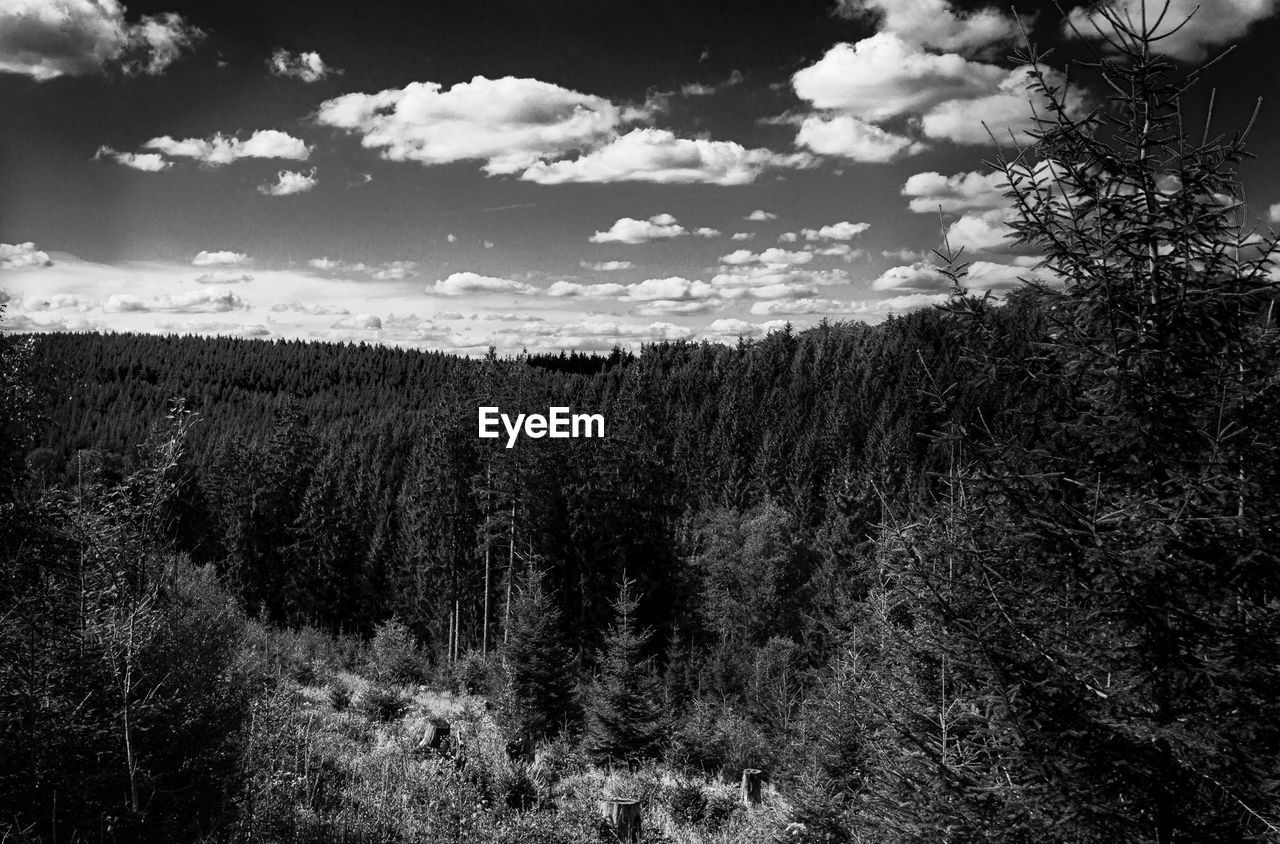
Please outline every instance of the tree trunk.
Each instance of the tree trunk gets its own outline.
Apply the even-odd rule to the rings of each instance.
[[[445,740],[450,736],[451,728],[447,721],[433,718],[429,721],[418,747],[422,749],[440,750]]]
[[[743,770],[741,785],[741,798],[744,805],[750,808],[760,805],[763,776],[761,769],[748,768]]]
[[[631,799],[617,799],[607,798],[599,801],[599,809],[601,814],[608,822],[620,841],[636,844],[640,841],[641,826],[640,801]]]

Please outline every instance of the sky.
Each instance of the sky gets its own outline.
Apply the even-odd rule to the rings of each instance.
[[[973,292],[1009,290],[1037,259],[1009,243],[1001,181],[991,173],[992,139],[1028,129],[1027,74],[1008,58],[1026,34],[1060,71],[1090,49],[1049,2],[993,6],[944,0],[647,0],[415,0],[411,2],[0,0],[0,298],[6,331],[137,331],[382,343],[460,353],[606,349],[676,339],[728,341],[828,319],[876,321],[939,301],[949,286],[931,252],[943,239],[966,250]],[[1244,126],[1258,97],[1265,98],[1243,174],[1251,213],[1263,223],[1280,221],[1280,162],[1265,154],[1280,145],[1280,104],[1266,101],[1280,83],[1278,0],[1206,0],[1191,22],[1159,45],[1186,68],[1236,44],[1187,103],[1187,114],[1201,117],[1215,88],[1214,126]],[[1072,70],[1067,85],[1082,109],[1103,95],[1086,73]],[[1064,3],[1070,17],[1088,34],[1087,10]],[[1171,0],[1170,22],[1192,10],[1192,0]]]

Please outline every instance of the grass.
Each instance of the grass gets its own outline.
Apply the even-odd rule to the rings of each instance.
[[[357,701],[370,692],[371,681],[352,670],[340,670],[303,685],[288,679],[256,706],[244,755],[245,775],[237,840],[268,842],[466,842],[470,844],[573,844],[604,839],[596,803],[606,796],[641,800],[644,841],[689,844],[798,840],[788,833],[789,809],[783,798],[766,786],[763,805],[748,811],[739,801],[736,786],[653,762],[635,772],[594,768],[566,741],[542,747],[532,764],[507,759],[503,737],[478,698],[415,686],[388,686],[405,704],[404,714],[379,722],[356,706],[334,709],[331,685],[343,683]],[[444,755],[417,747],[431,718],[449,720],[457,745]]]

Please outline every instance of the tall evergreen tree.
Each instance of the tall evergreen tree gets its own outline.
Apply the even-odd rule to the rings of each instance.
[[[503,702],[503,715],[513,739],[520,741],[533,741],[554,736],[577,721],[574,662],[559,630],[560,614],[545,586],[543,572],[535,566],[529,566],[514,600],[508,641],[504,649],[508,683]]]
[[[601,660],[601,674],[592,686],[588,707],[586,746],[595,758],[605,761],[649,757],[657,754],[665,726],[661,684],[650,659],[642,654],[650,633],[637,628],[636,620],[638,601],[632,592],[633,582],[624,577],[614,606],[615,618],[609,630]]]

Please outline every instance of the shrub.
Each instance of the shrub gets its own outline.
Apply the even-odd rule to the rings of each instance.
[[[492,789],[495,803],[517,811],[524,812],[534,807],[538,797],[538,791],[531,774],[529,765],[518,762],[510,762],[499,767],[493,776]]]
[[[344,680],[340,678],[335,678],[329,688],[328,693],[329,701],[334,711],[341,712],[347,709],[351,702],[353,695],[353,691],[350,685]]]
[[[769,768],[770,753],[767,741],[755,724],[729,706],[695,701],[686,714],[685,721],[673,736],[667,757],[673,764],[706,772],[721,773],[728,779],[736,779],[744,768]]]
[[[406,626],[395,617],[378,626],[370,646],[370,668],[375,678],[383,682],[406,684],[419,684],[425,679],[427,666],[425,657],[420,651],[412,634]]]
[[[362,696],[360,703],[363,713],[372,721],[384,723],[396,720],[403,715],[407,707],[407,703],[398,690],[392,687],[377,683],[371,683]]]
[[[477,651],[472,650],[465,653],[453,667],[451,674],[452,686],[460,693],[470,695],[490,695],[505,682],[501,676],[501,670],[491,658],[487,658]]]
[[[708,802],[700,784],[691,782],[681,782],[669,788],[664,796],[664,802],[673,819],[682,825],[690,826],[700,823],[706,815]]]

